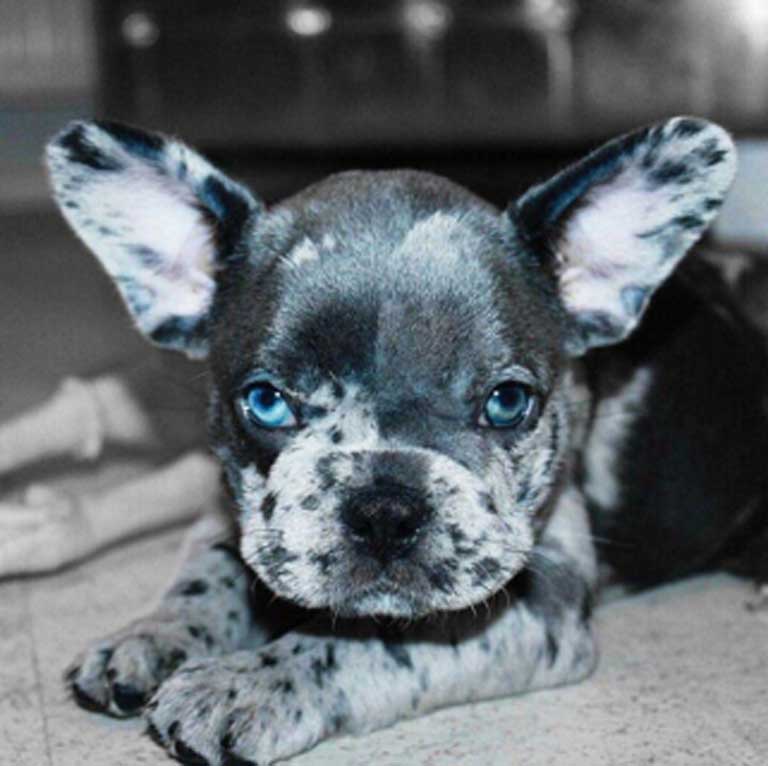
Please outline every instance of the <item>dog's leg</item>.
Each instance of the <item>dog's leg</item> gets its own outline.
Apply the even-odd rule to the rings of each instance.
[[[266,631],[254,623],[249,602],[251,579],[235,549],[229,544],[230,532],[227,523],[219,517],[205,516],[191,530],[184,562],[173,584],[152,612],[94,644],[74,663],[67,676],[76,700],[86,708],[119,716],[136,715],[159,683],[187,659],[230,653],[242,647],[246,641],[251,645],[266,639]]]
[[[594,667],[595,651],[589,625],[589,609],[596,576],[590,537],[581,498],[574,489],[564,493],[546,534],[532,558],[528,570],[513,582],[507,592],[496,596],[488,607],[428,621],[398,635],[375,626],[337,625],[335,632],[319,628],[294,631],[258,650],[188,663],[162,685],[148,707],[147,717],[154,732],[177,757],[199,764],[268,763],[293,755],[340,731],[357,733],[382,727],[444,706],[566,683],[585,677]]]
[[[199,452],[187,454],[165,467],[142,475],[126,483],[92,495],[77,496],[47,487],[31,486],[23,501],[16,505],[6,502],[0,505],[0,576],[46,572],[75,561],[112,543],[164,526],[190,519],[216,502],[219,490],[218,467],[213,458]]]

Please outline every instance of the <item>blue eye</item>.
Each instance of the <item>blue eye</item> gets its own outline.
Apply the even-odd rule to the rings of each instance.
[[[500,385],[493,390],[485,403],[484,414],[489,425],[498,428],[511,428],[523,424],[533,413],[535,409],[535,397],[525,385],[513,382],[509,382]]]
[[[248,387],[240,398],[240,407],[243,414],[249,421],[263,427],[272,429],[296,426],[296,419],[290,407],[282,394],[277,388],[266,382],[258,382]]]

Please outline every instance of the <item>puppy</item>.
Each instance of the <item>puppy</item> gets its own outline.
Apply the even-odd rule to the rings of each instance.
[[[587,676],[596,662],[589,613],[600,577],[636,587],[743,560],[766,528],[767,378],[763,338],[740,316],[712,270],[694,258],[676,268],[718,211],[734,174],[734,147],[725,131],[703,120],[676,118],[614,140],[501,211],[445,179],[417,171],[351,172],[335,175],[270,209],[187,147],[172,139],[111,123],[73,123],[50,143],[47,156],[55,195],[65,217],[111,275],[139,329],[154,343],[208,360],[211,375],[209,430],[234,515],[230,539],[209,519],[196,529],[177,581],[154,612],[88,648],[68,675],[76,700],[85,707],[120,716],[144,712],[153,736],[178,759],[193,764],[265,764],[293,755],[336,733],[361,733],[448,705],[567,683]],[[606,544],[596,558],[592,535]]]

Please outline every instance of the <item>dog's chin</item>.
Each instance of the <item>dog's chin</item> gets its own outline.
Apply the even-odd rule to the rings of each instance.
[[[424,617],[436,611],[436,607],[423,597],[403,591],[381,587],[370,587],[338,596],[329,603],[329,608],[340,617],[350,618],[373,617],[383,617],[403,619],[415,619]]]

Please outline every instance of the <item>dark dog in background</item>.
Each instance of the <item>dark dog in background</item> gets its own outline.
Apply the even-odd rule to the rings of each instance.
[[[171,139],[110,123],[74,123],[50,143],[48,157],[56,198],[69,222],[111,275],[141,331],[157,344],[208,360],[211,376],[209,431],[235,514],[199,523],[178,580],[153,613],[88,648],[68,676],[80,704],[119,716],[145,712],[153,735],[173,754],[187,763],[263,764],[295,754],[338,732],[365,732],[442,706],[565,683],[587,676],[596,660],[589,613],[599,582],[645,586],[711,567],[728,566],[765,578],[768,425],[764,405],[768,376],[763,339],[732,302],[716,271],[694,256],[679,263],[716,214],[733,177],[736,157],[728,134],[704,120],[677,118],[612,141],[500,211],[445,179],[410,171],[338,174],[269,209],[187,147]],[[277,625],[274,595],[293,607],[285,624]]]

